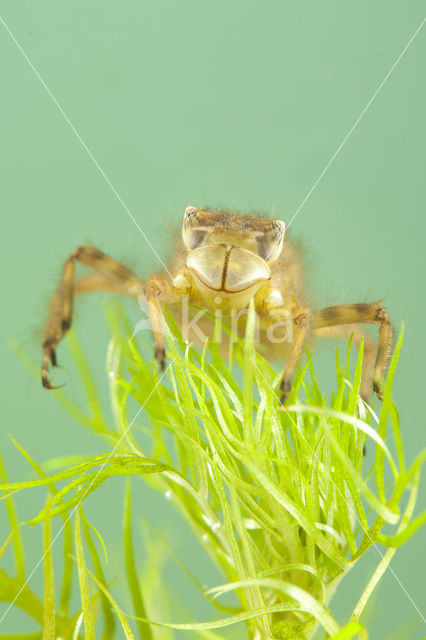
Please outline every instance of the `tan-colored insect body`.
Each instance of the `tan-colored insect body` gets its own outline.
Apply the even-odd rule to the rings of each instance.
[[[52,388],[48,375],[49,364],[56,366],[56,346],[70,327],[74,295],[88,291],[107,290],[136,298],[143,293],[155,343],[155,356],[164,369],[165,354],[161,307],[168,304],[182,328],[186,317],[190,330],[187,337],[193,340],[212,333],[212,322],[204,316],[196,326],[194,322],[194,305],[228,318],[239,335],[244,331],[246,313],[250,300],[254,300],[259,332],[259,349],[269,358],[287,358],[281,384],[281,403],[285,400],[291,388],[291,378],[309,335],[349,337],[352,333],[356,342],[365,337],[365,354],[361,394],[368,399],[372,385],[379,398],[392,349],[393,331],[388,313],[380,303],[338,305],[315,311],[311,310],[304,291],[301,260],[297,249],[285,236],[285,225],[282,221],[227,211],[202,210],[191,206],[185,209],[182,230],[182,240],[176,249],[175,257],[169,270],[152,277],[145,283],[123,265],[93,247],[79,247],[65,263],[61,280],[51,302],[43,346],[42,383],[47,388]],[[358,323],[380,324],[378,348],[371,339],[358,328]],[[75,262],[92,268],[94,273],[75,279]]]

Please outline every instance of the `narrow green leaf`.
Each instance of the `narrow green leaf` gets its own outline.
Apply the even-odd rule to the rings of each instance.
[[[128,478],[126,485],[124,513],[124,521],[123,532],[125,563],[127,579],[133,605],[134,614],[146,619],[146,613],[145,606],[137,574],[133,545],[132,536],[131,496],[130,491],[130,482]],[[141,640],[152,640],[153,637],[150,625],[139,620],[139,632]]]
[[[43,636],[43,640],[55,640],[56,637],[55,608],[54,573],[52,551],[51,526],[50,507],[51,497],[48,496],[45,509],[45,513],[43,537],[43,564],[44,586]]]
[[[254,342],[255,320],[254,301],[251,300],[248,312],[244,345],[243,386],[243,399],[244,421],[244,435],[245,441],[249,444],[253,443],[253,380],[253,366],[252,362],[254,355]]]
[[[229,617],[209,622],[193,623],[170,623],[148,620],[144,620],[152,625],[179,630],[187,630],[191,631],[206,630],[224,628],[259,617],[276,613],[300,611],[299,605],[291,603],[282,603],[265,607],[261,609],[251,609]],[[139,619],[134,616],[126,616],[132,619]]]
[[[363,626],[358,622],[350,622],[334,636],[333,636],[331,640],[350,640],[357,636],[359,640],[368,640],[368,635]]]
[[[381,438],[385,440],[388,420],[392,405],[391,392],[397,364],[402,346],[404,334],[404,326],[402,324],[399,337],[391,360],[384,388],[384,396],[379,418],[378,433]],[[384,452],[381,448],[376,450],[375,465],[375,480],[380,501],[385,503],[386,499],[384,473]]]
[[[25,559],[23,543],[18,519],[14,503],[12,497],[6,497],[6,508],[11,529],[13,533],[13,539],[12,541],[14,550],[14,554],[17,577],[20,581],[24,582],[25,578]],[[0,456],[0,477],[3,484],[7,486],[7,476],[5,467],[1,455]]]
[[[88,521],[82,509],[80,512],[84,538],[90,555],[95,574],[100,582],[106,586],[106,582],[101,562],[94,543],[91,536],[90,531],[92,527]],[[107,640],[113,636],[115,628],[115,619],[111,610],[110,604],[104,593],[101,591],[101,603],[104,620],[103,640]],[[104,543],[98,532],[93,528],[100,538],[102,546],[104,547]]]
[[[0,568],[0,601],[6,602],[10,603],[3,615],[7,615],[8,611],[14,606],[22,610],[42,626],[43,624],[43,604],[39,599],[32,591],[27,584],[18,578],[11,578],[4,570]]]
[[[91,578],[108,599],[112,606],[121,624],[126,640],[135,640],[134,636],[127,621],[125,616],[117,603],[110,593],[106,588],[96,577],[92,572],[88,571],[88,573]],[[145,620],[144,622],[149,622]]]
[[[109,424],[103,414],[102,406],[98,399],[99,397],[96,387],[95,381],[84,352],[78,339],[74,328],[73,327],[66,337],[71,348],[74,360],[77,366],[86,396],[88,405],[92,414],[90,420],[92,428],[100,433],[109,432],[105,425]]]
[[[367,602],[389,565],[396,551],[396,544],[393,548],[389,548],[386,552],[374,573],[370,579],[351,616],[351,620],[358,620]],[[420,472],[416,471],[407,505],[397,532],[397,537],[401,532],[405,532],[412,517],[416,503],[419,483],[420,479]]]
[[[299,611],[303,611],[312,614],[316,619],[330,635],[336,633],[339,629],[338,624],[325,606],[321,604],[309,593],[305,590],[287,581],[270,578],[261,578],[257,577],[249,580],[245,580],[217,587],[217,593],[221,595],[247,586],[254,585],[270,588],[281,592],[286,596],[296,601]]]
[[[83,544],[81,535],[80,516],[80,508],[76,509],[74,517],[75,523],[74,533],[77,564],[82,611],[84,622],[85,636],[86,640],[95,640],[94,616],[92,610],[87,576],[88,572],[85,561]]]
[[[68,617],[69,607],[71,595],[73,571],[74,564],[71,556],[73,552],[72,537],[72,528],[71,521],[66,514],[63,535],[63,564],[62,581],[59,604],[59,611],[63,616]]]
[[[133,456],[137,462],[132,462],[116,464],[112,463],[98,470],[85,474],[74,479],[53,497],[51,515],[54,517],[68,511],[77,504],[79,504],[98,488],[106,479],[116,476],[160,473],[169,469],[166,465],[144,458]],[[27,523],[33,526],[44,519],[44,509],[38,515]],[[63,501],[63,497],[78,487],[80,487],[70,499]],[[60,506],[53,506],[57,504],[58,502]]]
[[[0,559],[12,538],[14,534],[14,531],[11,531],[3,544],[0,548]]]
[[[68,514],[64,514],[63,519],[63,564],[62,581],[59,607],[59,611],[64,617],[68,617],[69,604],[71,593],[73,566],[73,562],[71,557],[72,551],[72,526]],[[20,444],[11,436],[9,436],[13,443],[41,478],[46,478],[46,474],[38,464]],[[54,483],[51,482],[47,485],[53,496],[58,493]],[[51,516],[51,504],[49,504],[49,519]]]

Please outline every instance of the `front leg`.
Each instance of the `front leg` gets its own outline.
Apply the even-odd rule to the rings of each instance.
[[[281,391],[280,403],[284,406],[286,400],[291,390],[291,384],[295,369],[302,353],[306,338],[310,329],[311,319],[308,309],[302,307],[298,307],[294,310],[293,319],[293,338],[283,374],[280,387]]]
[[[158,362],[161,371],[165,371],[165,358],[166,358],[164,337],[162,313],[161,312],[161,305],[170,302],[173,297],[172,287],[165,278],[154,276],[148,280],[144,288],[144,295],[147,306],[147,311],[153,336],[155,349],[154,351],[155,357]]]
[[[171,284],[164,276],[152,276],[146,283],[144,289],[144,295],[147,305],[147,311],[154,340],[154,353],[160,368],[164,372],[166,358],[162,314],[161,307],[179,300],[184,296],[190,294],[191,290],[191,284],[185,272],[183,271],[178,273]]]
[[[271,294],[265,301],[265,309],[270,329],[274,323],[281,324],[291,322],[292,326],[290,351],[286,362],[280,386],[281,393],[280,404],[284,406],[286,400],[291,390],[291,384],[295,369],[302,353],[307,336],[310,330],[311,322],[311,315],[309,309],[293,302],[289,305],[280,304],[280,296]]]

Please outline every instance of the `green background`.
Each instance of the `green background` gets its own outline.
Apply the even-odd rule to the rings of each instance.
[[[90,1],[0,0],[0,14],[162,259],[170,254],[169,225],[178,229],[184,207],[189,204],[271,212],[278,218],[289,221],[425,16],[425,3],[384,1],[332,2],[161,0]],[[93,243],[145,276],[158,269],[160,263],[3,26],[0,26],[1,128],[0,176],[2,283],[1,447],[12,480],[32,475],[8,439],[10,432],[39,461],[55,456],[103,451],[107,446],[76,424],[20,363],[7,344],[17,338],[29,356],[39,361],[41,335],[47,304],[65,257],[81,243]],[[425,84],[426,30],[424,26],[291,225],[291,232],[303,241],[307,255],[312,295],[319,304],[385,299],[397,329],[404,321],[406,336],[394,393],[399,407],[408,460],[412,460],[424,442],[425,300],[424,292],[426,97]],[[425,536],[421,531],[396,555],[391,567],[397,577],[388,572],[377,590],[369,625],[372,639],[423,638],[426,630],[413,604],[425,612]],[[164,498],[140,486],[134,488],[141,514],[168,534],[180,556],[206,585],[212,586],[221,581]],[[104,358],[108,335],[100,305],[103,297],[95,295],[78,303],[76,325],[105,395]],[[119,546],[123,488],[121,480],[112,480],[87,501],[87,515],[99,527],[111,548]],[[353,607],[379,557],[373,549],[345,580],[331,607],[341,623]],[[194,614],[199,621],[215,617],[186,579],[170,565],[164,579],[187,600],[188,610],[180,614],[181,622]],[[63,368],[56,376],[83,410],[86,405],[66,343],[58,351]],[[40,557],[40,530],[25,531],[29,572]],[[319,378],[333,365],[333,345],[320,345],[314,361]],[[34,629],[24,615],[10,612],[1,626],[0,632]],[[44,494],[35,492],[18,500],[22,520],[33,516]],[[129,599],[118,580],[115,592],[129,611]],[[121,557],[111,557],[110,575],[120,573]],[[40,568],[29,582],[36,591],[42,585]],[[128,308],[137,321],[137,305]],[[233,637],[244,637],[242,628]]]

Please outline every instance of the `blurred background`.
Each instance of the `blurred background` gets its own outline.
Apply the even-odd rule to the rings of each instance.
[[[28,355],[38,362],[46,309],[64,260],[79,244],[90,243],[118,258],[144,277],[160,268],[159,260],[131,219],[130,212],[164,261],[171,254],[170,228],[179,230],[183,210],[188,204],[264,212],[289,222],[424,18],[424,3],[382,0],[352,2],[271,0],[266,3],[216,0],[110,1],[0,0],[1,17],[19,44],[0,24],[1,120],[0,178],[2,282],[1,450],[12,481],[34,476],[9,439],[9,433],[39,462],[57,456],[103,452],[108,446],[76,423],[16,358],[9,345],[17,340]],[[384,299],[397,329],[405,322],[406,336],[393,393],[399,408],[407,457],[410,462],[424,443],[425,349],[425,231],[426,93],[425,89],[426,29],[424,25],[290,226],[292,235],[303,242],[312,297],[319,305]],[[367,612],[372,639],[421,639],[425,636],[424,533],[420,531],[395,557]],[[177,553],[206,586],[218,585],[222,580],[165,498],[140,483],[132,483],[140,514],[168,537]],[[92,295],[76,304],[76,327],[104,397],[108,397],[104,363],[108,334],[101,303],[105,296]],[[87,501],[86,514],[102,533],[110,550],[121,547],[122,480],[112,479]],[[345,580],[331,605],[340,623],[349,615],[380,557],[372,549]],[[173,564],[162,574],[171,593],[177,590],[187,604],[178,621],[214,619],[217,615]],[[84,410],[86,402],[66,343],[60,345],[55,383],[66,382],[69,395]],[[319,380],[328,386],[334,363],[334,345],[324,343],[315,351],[314,364]],[[130,610],[130,599],[120,577],[122,559],[111,554],[109,571],[124,609]],[[35,625],[22,613],[11,611],[1,624],[1,633],[33,630]],[[29,574],[40,558],[41,530],[25,529]],[[34,516],[46,494],[34,491],[17,500],[22,521]],[[100,172],[24,56],[24,51],[107,177]],[[29,585],[40,594],[41,568],[37,568]],[[138,306],[129,302],[128,311],[137,320]],[[144,558],[140,537],[136,534],[140,563]],[[8,529],[2,512],[1,543]],[[244,628],[236,628],[230,635],[243,639]],[[172,601],[169,619],[180,617]]]

